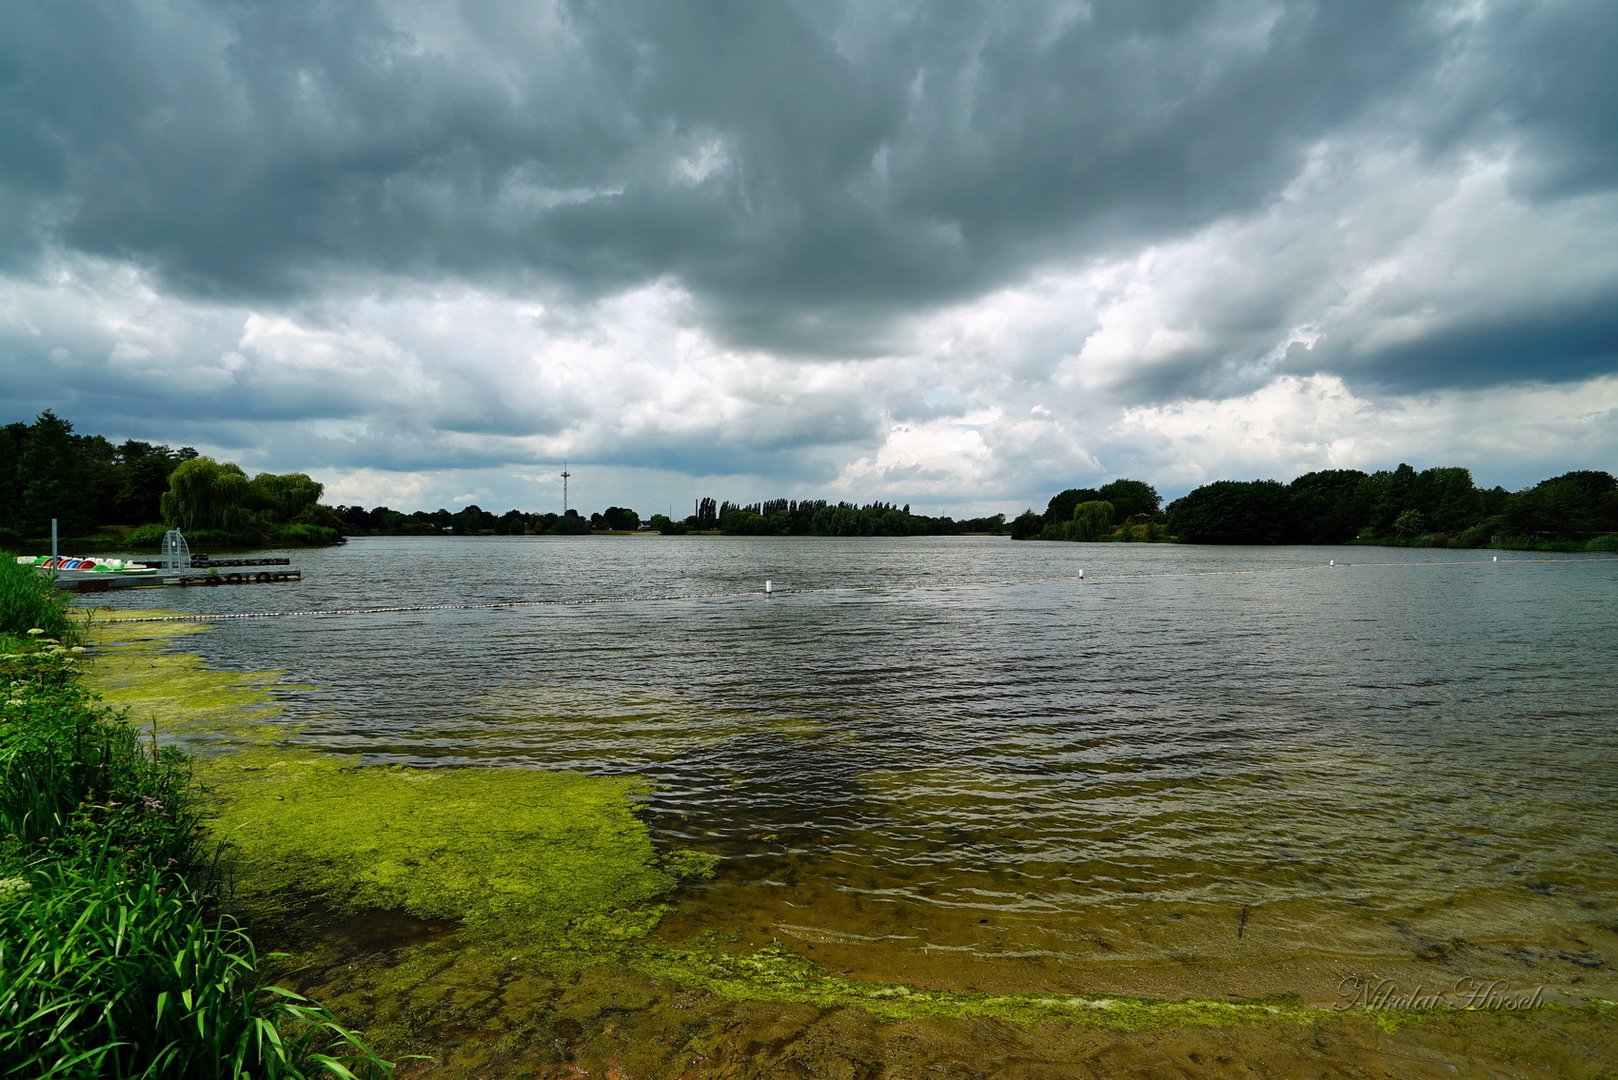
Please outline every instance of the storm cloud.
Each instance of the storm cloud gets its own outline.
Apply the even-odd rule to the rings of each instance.
[[[1615,426],[1581,422],[1591,401],[1611,407],[1618,342],[1618,8],[1595,2],[1059,2],[1006,5],[624,3],[14,5],[0,44],[0,390],[15,420],[50,406],[86,431],[199,445],[257,468],[310,471],[341,501],[376,503],[402,492],[425,502],[548,509],[551,466],[565,457],[598,484],[601,505],[686,493],[842,495],[1011,512],[1060,488],[1129,474],[1182,490],[1205,472],[1286,476],[1322,466],[1471,465],[1482,482],[1521,483],[1570,467],[1614,467]],[[1527,415],[1580,437],[1479,439],[1475,426]]]

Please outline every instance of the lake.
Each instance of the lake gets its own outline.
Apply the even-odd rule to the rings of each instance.
[[[779,941],[836,971],[951,989],[1097,991],[1173,996],[1285,994],[1327,1003],[1343,995],[1343,980],[1373,972],[1444,984],[1493,978],[1559,995],[1614,994],[1618,925],[1618,560],[1605,557],[1366,548],[1214,548],[1164,545],[1016,543],[1000,538],[839,539],[646,537],[359,538],[340,548],[290,553],[304,580],[283,585],[135,591],[93,601],[231,616],[183,644],[224,668],[285,668],[296,741],[377,761],[426,766],[478,764],[636,774],[655,784],[645,812],[659,842],[720,855],[718,876],[686,893],[659,932],[675,941],[711,930],[752,945]]]

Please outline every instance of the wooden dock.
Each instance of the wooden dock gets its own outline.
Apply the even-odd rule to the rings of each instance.
[[[301,580],[301,572],[294,569],[235,571],[223,573],[181,573],[163,572],[153,575],[130,576],[109,574],[70,579],[58,578],[55,583],[58,588],[84,593],[108,592],[117,589],[148,587],[183,586],[215,587],[229,585],[284,583]]]
[[[129,588],[171,586],[205,586],[282,583],[301,580],[301,571],[290,568],[290,558],[273,556],[214,559],[203,553],[193,554],[180,529],[170,529],[165,533],[160,560],[155,563],[144,560],[133,565],[151,567],[156,573],[130,573],[82,566],[98,560],[73,557],[59,558],[55,550],[55,525],[53,521],[52,554],[46,565],[35,567],[50,574],[56,587],[71,591],[93,593]],[[104,560],[100,563],[117,562],[121,567],[123,560]]]

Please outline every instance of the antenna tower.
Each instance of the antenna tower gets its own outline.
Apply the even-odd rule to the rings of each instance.
[[[568,481],[571,475],[565,460],[564,462],[564,470],[560,475],[564,482],[564,518],[568,509]]]

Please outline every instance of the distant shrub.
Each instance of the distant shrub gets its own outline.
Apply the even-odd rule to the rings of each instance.
[[[1609,534],[1593,538],[1586,543],[1585,550],[1600,552],[1618,552],[1618,534]]]
[[[330,546],[340,542],[341,536],[337,530],[326,526],[306,524],[291,524],[273,528],[270,533],[269,541],[274,545],[303,547]]]
[[[193,553],[200,554],[216,549],[253,546],[249,540],[237,534],[210,529],[198,529],[184,532],[188,547]]]
[[[128,532],[123,539],[123,544],[129,548],[138,549],[160,549],[165,534],[168,530],[166,526],[160,523],[151,523],[136,527]]]

